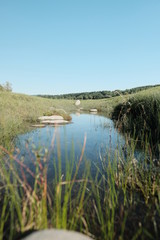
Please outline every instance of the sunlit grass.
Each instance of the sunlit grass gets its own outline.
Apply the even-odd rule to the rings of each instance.
[[[157,88],[144,91],[141,92],[133,95],[123,103],[119,103],[115,108],[112,114],[112,118],[116,121],[117,127],[122,130],[128,132],[140,140],[142,145],[145,144],[145,139],[148,138],[148,140],[151,144],[151,147],[154,151],[156,155],[159,155],[160,151],[159,152],[160,140],[160,87],[157,87]]]
[[[160,168],[159,159],[154,160],[154,153],[152,156],[152,145],[145,135],[143,147],[145,154],[143,159],[135,159],[134,155],[136,147],[139,144],[138,139],[129,139],[126,143],[125,150],[127,154],[124,154],[124,149],[115,149],[115,156],[111,157],[108,151],[105,157],[101,159],[102,167],[95,166],[97,173],[93,177],[90,167],[91,163],[84,158],[85,145],[87,141],[85,137],[80,157],[78,163],[75,162],[74,145],[72,145],[71,156],[65,155],[65,171],[62,171],[62,166],[61,147],[57,140],[57,158],[53,158],[54,175],[52,184],[48,184],[47,177],[48,161],[50,152],[46,148],[41,156],[41,146],[35,153],[34,172],[25,165],[22,159],[18,159],[13,152],[10,143],[19,132],[23,132],[27,125],[37,120],[40,115],[47,114],[50,110],[65,114],[78,110],[73,101],[69,100],[50,100],[11,93],[0,93],[0,108],[1,112],[0,119],[0,134],[1,138],[0,155],[0,239],[13,239],[27,231],[48,228],[61,228],[80,231],[96,239],[160,239]],[[124,107],[129,100],[136,107],[140,102],[143,106],[148,105],[148,109],[152,112],[152,99],[156,99],[159,108],[160,88],[156,87],[131,96],[121,96],[113,98],[100,100],[85,100],[81,101],[81,106],[86,112],[91,108],[96,108],[107,115],[111,115],[116,106],[121,103]],[[83,175],[79,177],[80,164],[85,161]],[[32,179],[32,185],[28,183],[27,175]],[[52,147],[56,136],[53,136]],[[145,114],[149,115],[148,110]]]
[[[37,122],[38,117],[45,115],[48,113],[55,113],[63,116],[66,120],[70,120],[71,119],[67,111],[68,110],[63,110],[64,105],[58,105],[56,101],[55,102],[52,100],[29,96],[21,94],[17,94],[9,92],[0,92],[0,113],[1,111],[0,118],[0,144],[2,144],[9,147],[15,136],[20,133],[27,131],[31,128],[31,124],[35,122]],[[74,106],[73,102],[69,101],[69,105],[74,107]]]

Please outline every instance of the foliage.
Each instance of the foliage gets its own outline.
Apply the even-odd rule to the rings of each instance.
[[[136,138],[137,138],[143,142],[141,143],[145,142],[145,140],[147,137],[152,144],[152,148],[155,148],[155,151],[159,151],[159,148],[157,143],[160,143],[160,88],[156,88],[154,89],[145,91],[140,94],[140,93],[136,94],[127,100],[126,102],[118,104],[115,108],[112,115],[112,118],[116,120],[117,126],[123,130],[130,132]]]
[[[12,91],[12,87],[10,82],[6,81],[2,86],[0,83],[0,91],[7,91],[11,92]]]
[[[79,99],[79,100],[96,99],[104,99],[118,96],[123,95],[133,94],[141,91],[144,90],[159,86],[160,85],[156,85],[154,86],[146,86],[140,87],[129,89],[124,90],[106,91],[99,91],[91,92],[75,93],[59,95],[38,95],[38,96],[46,98],[57,99],[71,99],[75,100]]]
[[[39,98],[37,97],[33,97],[21,94],[16,94],[11,92],[3,91],[4,92],[0,92],[0,113],[1,111],[0,118],[0,145],[2,144],[6,146],[12,145],[14,138],[17,134],[28,130],[31,129],[31,124],[35,122],[37,122],[38,117],[42,116],[48,112],[51,112],[51,109],[55,109],[57,113],[61,115],[66,119],[70,119],[70,117],[67,113],[63,111],[62,107],[57,104],[56,101],[54,104],[53,100]]]

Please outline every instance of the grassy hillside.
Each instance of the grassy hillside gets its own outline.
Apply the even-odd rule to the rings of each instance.
[[[64,105],[62,106],[52,100],[48,99],[44,99],[37,97],[33,97],[21,94],[17,94],[10,92],[0,92],[0,144],[1,144],[7,141],[6,140],[11,142],[11,141],[16,134],[24,131],[28,129],[31,124],[32,123],[36,121],[38,117],[50,111],[51,107],[53,109],[58,108],[57,112],[61,115],[65,115],[63,109]],[[74,105],[70,100],[69,104],[70,106]],[[66,109],[68,110],[67,106]]]
[[[112,116],[113,119],[116,120],[117,127],[123,131],[129,133],[133,137],[139,141],[139,146],[144,147],[144,149],[146,145],[146,141],[148,141],[150,146],[150,152],[154,155],[156,159],[160,159],[160,87],[144,91],[140,93],[135,94],[123,103],[119,103],[114,109]]]

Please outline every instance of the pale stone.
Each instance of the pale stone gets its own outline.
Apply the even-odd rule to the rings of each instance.
[[[97,112],[97,109],[90,109],[90,112]]]
[[[61,116],[55,115],[51,115],[53,116],[42,116],[37,119],[44,121],[42,120],[61,120],[65,119]]]
[[[69,122],[63,119],[58,119],[60,120],[56,119],[58,120],[45,120],[40,122],[43,124],[65,124]]]
[[[26,237],[20,240],[91,240],[93,239],[83,234],[76,232],[64,230],[50,229],[48,230],[43,230],[35,232]]]
[[[33,127],[37,127],[42,128],[46,126],[47,125],[41,124],[35,124],[31,126]]]
[[[81,100],[77,100],[75,103],[76,106],[79,106],[81,102],[79,101]]]

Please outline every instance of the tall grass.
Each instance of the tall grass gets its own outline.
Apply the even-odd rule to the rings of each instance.
[[[149,135],[143,138],[145,153],[144,159],[135,160],[135,149],[139,144],[137,135],[134,137],[138,140],[126,140],[126,144],[125,149],[115,150],[115,156],[111,157],[109,151],[103,159],[100,155],[102,167],[95,166],[97,173],[93,176],[90,169],[91,163],[85,159],[84,154],[86,141],[85,137],[80,157],[78,163],[76,164],[73,144],[70,157],[66,151],[65,162],[65,170],[63,171],[60,143],[56,144],[58,156],[53,159],[54,174],[52,184],[49,184],[47,180],[48,161],[50,154],[49,149],[41,149],[34,151],[35,154],[34,171],[28,168],[23,159],[19,159],[17,155],[13,154],[13,149],[8,147],[4,139],[7,135],[9,143],[18,132],[22,130],[24,123],[31,122],[37,119],[38,116],[45,113],[50,107],[59,109],[76,109],[73,101],[46,100],[27,96],[8,93],[1,93],[0,109],[3,111],[0,118],[1,126],[1,133],[0,156],[0,239],[19,239],[26,231],[48,228],[62,228],[80,231],[96,239],[160,239],[160,166],[158,157],[155,165],[152,153],[154,146],[149,140]],[[133,95],[131,99],[119,97],[113,99],[82,102],[82,106],[87,110],[92,107],[95,107],[102,111],[106,109],[106,113],[110,113],[115,109],[114,113],[119,121],[118,126],[125,125],[132,131],[130,127],[133,120],[135,134],[145,126],[145,135],[150,122],[156,129],[156,135],[159,130],[159,88],[157,88],[153,94],[152,90],[142,92],[141,95]],[[83,160],[85,163],[83,174],[79,178],[79,171]],[[58,137],[54,135],[51,145],[54,148],[55,137],[58,143]],[[119,102],[125,102],[119,107],[115,108]],[[28,182],[28,176],[32,180]],[[158,122],[152,124],[154,120]],[[160,138],[156,138],[158,142]]]
[[[101,177],[96,177],[92,182],[92,196],[90,199],[91,209],[88,210],[88,214],[93,221],[88,220],[89,229],[96,237],[96,239],[159,239],[160,235],[160,220],[159,209],[160,179],[160,165],[155,168],[151,158],[149,164],[147,158],[143,159],[143,161],[138,161],[134,158],[134,154],[136,143],[132,141],[132,146],[127,146],[128,154],[126,158],[122,150],[121,154],[119,151],[115,152],[115,158],[111,159],[108,155],[108,160],[104,159],[103,170],[98,172]]]
[[[157,89],[152,89],[144,91],[140,93],[136,94],[123,103],[118,104],[115,108],[112,115],[112,118],[116,120],[117,126],[125,131],[129,132],[141,141],[142,144],[145,143],[145,139],[148,138],[148,141],[150,141],[152,146],[151,146],[157,154],[159,154],[160,134],[160,88],[155,88]]]
[[[58,157],[53,159],[54,173],[53,183],[48,185],[47,178],[48,159],[50,154],[46,149],[42,157],[40,149],[35,152],[36,160],[34,163],[34,170],[29,169],[21,159],[19,159],[9,151],[4,148],[0,145],[0,149],[2,154],[0,164],[0,179],[2,187],[0,190],[0,208],[1,212],[0,221],[0,239],[13,239],[16,237],[20,237],[25,231],[32,230],[42,229],[50,227],[80,230],[83,223],[83,207],[86,201],[85,196],[89,173],[90,173],[90,167],[88,162],[86,160],[84,172],[81,179],[77,179],[78,172],[83,158],[86,142],[86,138],[85,138],[78,164],[75,166],[75,157],[73,151],[71,158],[66,157],[65,172],[62,172],[62,164],[60,144],[57,144]],[[34,181],[28,181],[27,174]],[[53,135],[52,146],[53,148],[55,137]],[[78,193],[76,189],[76,188],[78,188]]]
[[[9,92],[0,92],[0,113],[1,111],[0,118],[0,144],[5,144],[6,148],[12,145],[11,142],[14,141],[14,137],[18,134],[30,130],[31,126],[31,124],[37,121],[38,117],[53,112],[57,114],[61,115],[66,119],[70,118],[68,117],[70,116],[66,113],[67,109],[67,107],[65,112],[63,109],[63,107],[67,106],[66,101],[62,104],[64,105],[58,104],[55,99],[55,101],[48,99],[43,99],[39,97],[34,97],[21,94],[17,94]],[[74,104],[72,101],[68,101],[68,105],[70,106],[70,109],[74,108]]]
[[[102,167],[95,166],[97,170],[96,176],[91,174],[90,167],[90,162],[85,160],[84,154],[86,142],[85,138],[78,164],[75,163],[74,144],[72,148],[71,156],[66,156],[65,171],[62,165],[60,142],[58,144],[58,137],[54,134],[52,142],[52,147],[56,147],[58,155],[53,160],[54,171],[52,184],[48,184],[47,179],[47,174],[49,151],[43,151],[43,157],[40,149],[35,152],[36,158],[34,171],[28,168],[23,161],[1,146],[1,152],[5,153],[5,158],[1,156],[0,167],[1,186],[0,191],[0,206],[1,210],[0,225],[0,239],[18,239],[27,231],[54,227],[80,231],[96,239],[159,239],[160,235],[160,165],[154,166],[152,159],[148,159],[148,146],[146,142],[146,151],[145,158],[138,160],[135,159],[134,154],[137,142],[133,141],[126,146],[127,152],[127,156],[123,150],[115,150],[115,156],[111,157],[109,152],[105,157],[101,158]],[[81,165],[83,160],[85,164],[83,173],[80,178],[78,173]],[[33,179],[32,184],[29,184],[28,175]],[[57,145],[53,145],[56,137]],[[17,165],[20,170],[20,175],[17,169]]]

